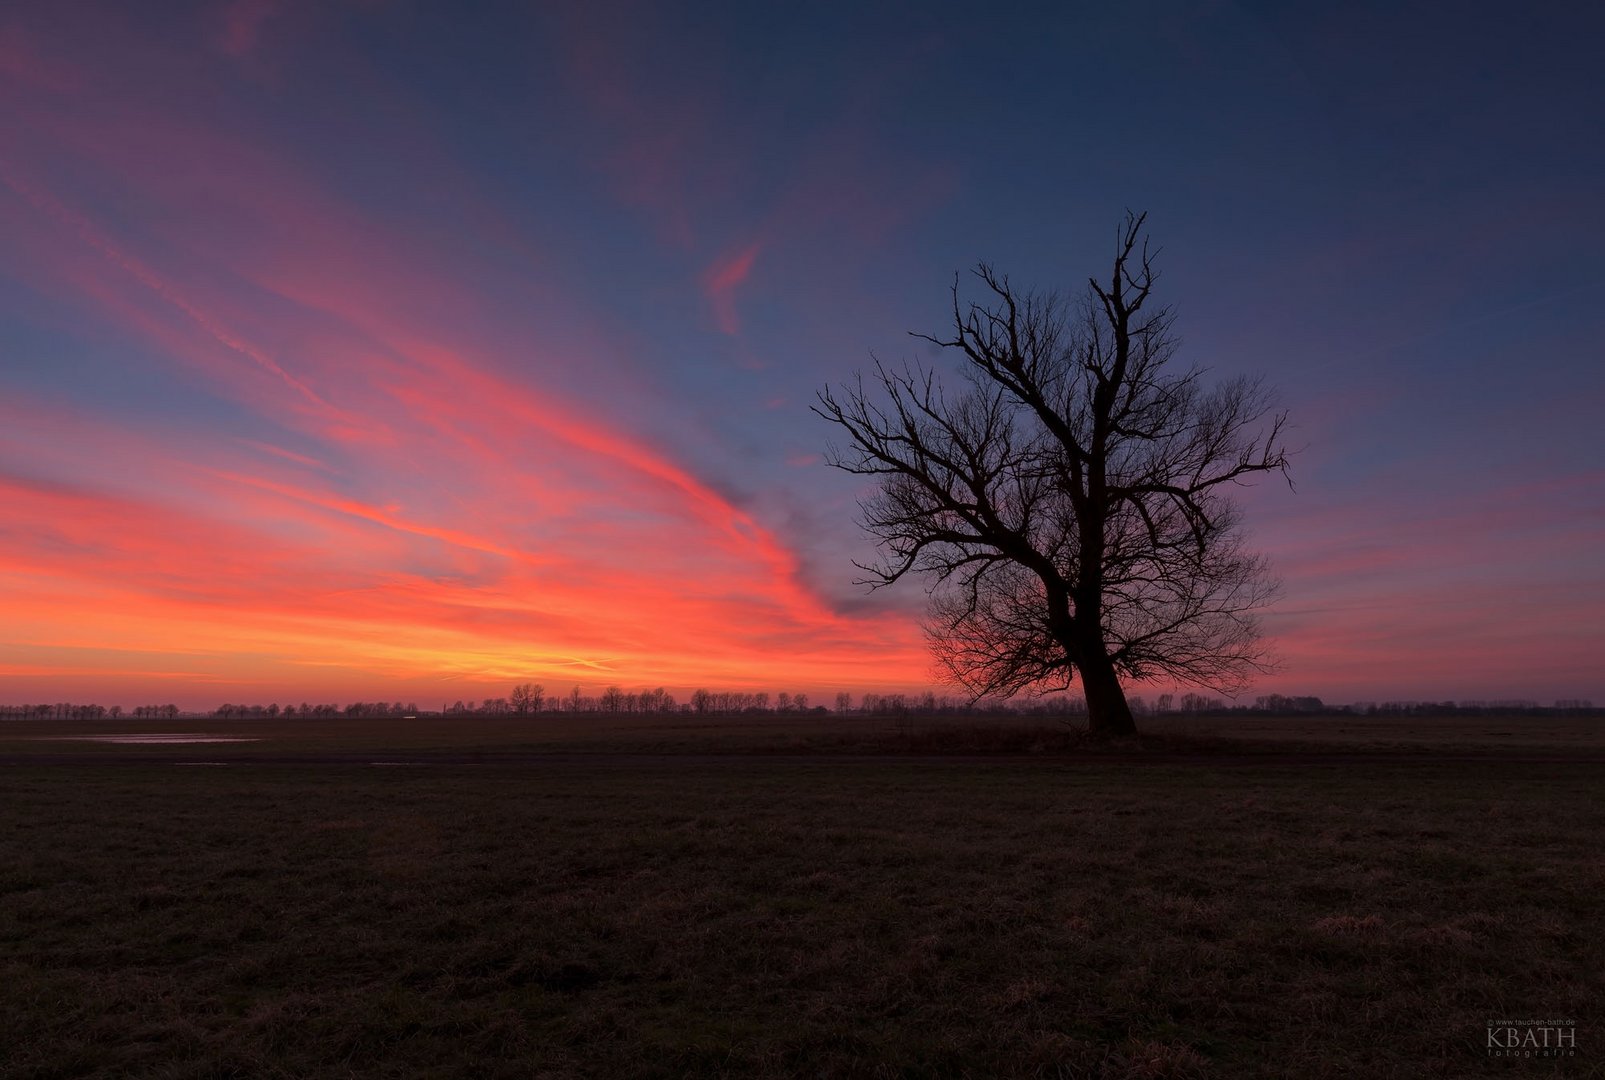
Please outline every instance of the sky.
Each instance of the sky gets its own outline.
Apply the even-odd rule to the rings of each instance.
[[[1187,362],[1222,376],[1263,372],[1291,416],[1295,488],[1266,482],[1241,494],[1249,533],[1284,582],[1263,626],[1282,662],[1248,693],[1316,694],[1330,701],[1605,698],[1605,80],[1597,60],[1605,9],[1581,4],[1042,4],[449,3],[418,0],[237,0],[133,5],[20,1],[0,13],[0,702],[442,701],[504,695],[515,681],[595,694],[607,685],[862,694],[934,687],[918,584],[867,593],[851,563],[875,555],[854,521],[862,483],[821,463],[831,431],[807,406],[877,356],[954,367],[907,334],[943,331],[954,280],[984,259],[1029,286],[1075,290],[1106,265],[1123,212],[1145,209]]]

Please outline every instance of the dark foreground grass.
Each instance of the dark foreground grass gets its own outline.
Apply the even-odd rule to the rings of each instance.
[[[1597,1074],[1605,1060],[1605,789],[1596,770],[1540,765],[1262,769],[1190,767],[765,764],[365,768],[11,767],[0,772],[0,1076],[759,1077],[1380,1077]],[[1485,1023],[1502,1018],[1576,1018],[1578,1056],[1563,1061],[1487,1059]]]

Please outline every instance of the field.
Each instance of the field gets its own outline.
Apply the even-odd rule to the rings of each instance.
[[[83,741],[100,737],[146,733],[222,736],[239,742],[195,744],[187,758],[316,761],[383,759],[507,761],[520,755],[563,754],[643,755],[775,754],[1053,754],[1233,756],[1363,754],[1372,761],[1377,754],[1509,758],[1589,756],[1605,762],[1605,718],[1597,715],[1368,717],[1338,714],[1294,716],[1234,714],[1143,718],[1140,742],[1104,748],[1082,740],[1076,719],[943,715],[894,717],[823,714],[718,716],[542,713],[534,716],[421,717],[416,719],[203,719],[94,721],[0,720],[0,761],[106,758],[167,760],[175,756],[172,746]]]
[[[1051,725],[766,718],[731,723],[489,721],[5,723],[0,736],[0,1076],[565,1077],[1355,1077],[1600,1075],[1605,974],[1605,741],[1592,720],[1249,720],[1173,724],[1147,743],[1101,751]],[[1487,1022],[1505,1019],[1574,1019],[1578,1051],[1564,1059],[1488,1058]],[[175,746],[56,741],[57,735],[186,731],[253,737],[259,741]]]

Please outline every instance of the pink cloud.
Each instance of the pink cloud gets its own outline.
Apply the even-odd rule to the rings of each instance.
[[[669,94],[647,71],[663,50],[663,37],[673,30],[651,5],[629,5],[626,11],[587,5],[552,6],[547,13],[562,48],[562,72],[571,90],[587,109],[600,142],[593,165],[607,178],[620,201],[644,211],[661,239],[680,249],[691,249],[697,240],[696,195],[713,189],[717,170],[709,165],[725,157],[717,151],[715,102],[683,89]]]
[[[735,303],[735,292],[749,277],[760,251],[761,245],[754,243],[715,262],[704,275],[704,286],[720,330],[727,335],[734,336],[740,332],[740,323]]]
[[[233,0],[223,9],[222,26],[218,41],[219,48],[228,55],[238,58],[251,54],[257,47],[264,25],[279,12],[280,6],[279,0]]]
[[[131,102],[108,118],[97,108],[28,119],[35,143],[95,167],[169,228],[154,238],[119,233],[15,166],[5,174],[33,282],[79,304],[115,335],[137,335],[158,357],[290,435],[196,443],[180,429],[143,437],[100,416],[69,425],[86,438],[64,442],[45,425],[18,442],[51,471],[95,470],[92,446],[131,466],[106,492],[11,488],[8,503],[28,528],[0,535],[0,569],[30,649],[81,657],[84,684],[127,670],[127,650],[152,647],[151,670],[183,671],[186,643],[206,641],[230,687],[277,678],[281,685],[329,685],[341,668],[345,696],[368,696],[394,678],[498,682],[515,677],[574,678],[576,670],[654,684],[899,685],[923,682],[926,661],[917,630],[907,619],[842,619],[800,582],[797,557],[776,534],[666,452],[541,384],[539,366],[514,365],[460,333],[493,317],[484,300],[413,244],[386,233],[244,139],[178,123]],[[728,297],[751,271],[756,248],[715,276]],[[174,175],[160,161],[204,161],[207,168]],[[0,676],[8,697],[37,684]],[[219,233],[193,207],[228,225]],[[553,370],[586,358],[552,357]]]
[[[0,25],[0,80],[8,80],[35,88],[59,93],[73,90],[81,84],[82,77],[78,67],[57,57],[47,55],[33,36],[19,25]]]

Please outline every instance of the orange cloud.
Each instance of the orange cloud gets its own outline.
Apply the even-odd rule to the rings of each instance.
[[[375,528],[346,533],[338,548],[281,538],[162,504],[0,477],[0,497],[29,528],[0,530],[0,589],[8,598],[7,646],[57,660],[54,669],[0,672],[0,687],[36,687],[60,674],[63,658],[78,657],[85,678],[128,672],[128,654],[145,655],[153,673],[193,670],[194,656],[210,657],[207,685],[248,683],[256,670],[338,669],[348,696],[370,696],[398,680],[410,686],[460,681],[490,687],[514,678],[546,679],[556,685],[597,679],[670,685],[787,683],[824,689],[847,679],[881,681],[889,654],[920,661],[920,644],[891,626],[840,624],[821,646],[823,627],[785,606],[785,597],[745,596],[760,568],[703,563],[672,553],[669,561],[703,574],[677,582],[659,565],[633,566],[566,553],[555,561],[516,559],[472,545],[469,560],[445,572],[396,569],[398,563],[428,563],[428,549],[397,547],[384,539],[395,525],[381,513],[361,516]],[[310,504],[331,517],[349,517],[353,507],[339,500],[313,499]],[[249,500],[224,510],[241,517]],[[296,694],[300,682],[290,679],[282,692]],[[94,662],[116,654],[117,667]],[[129,677],[130,694],[144,683]]]

